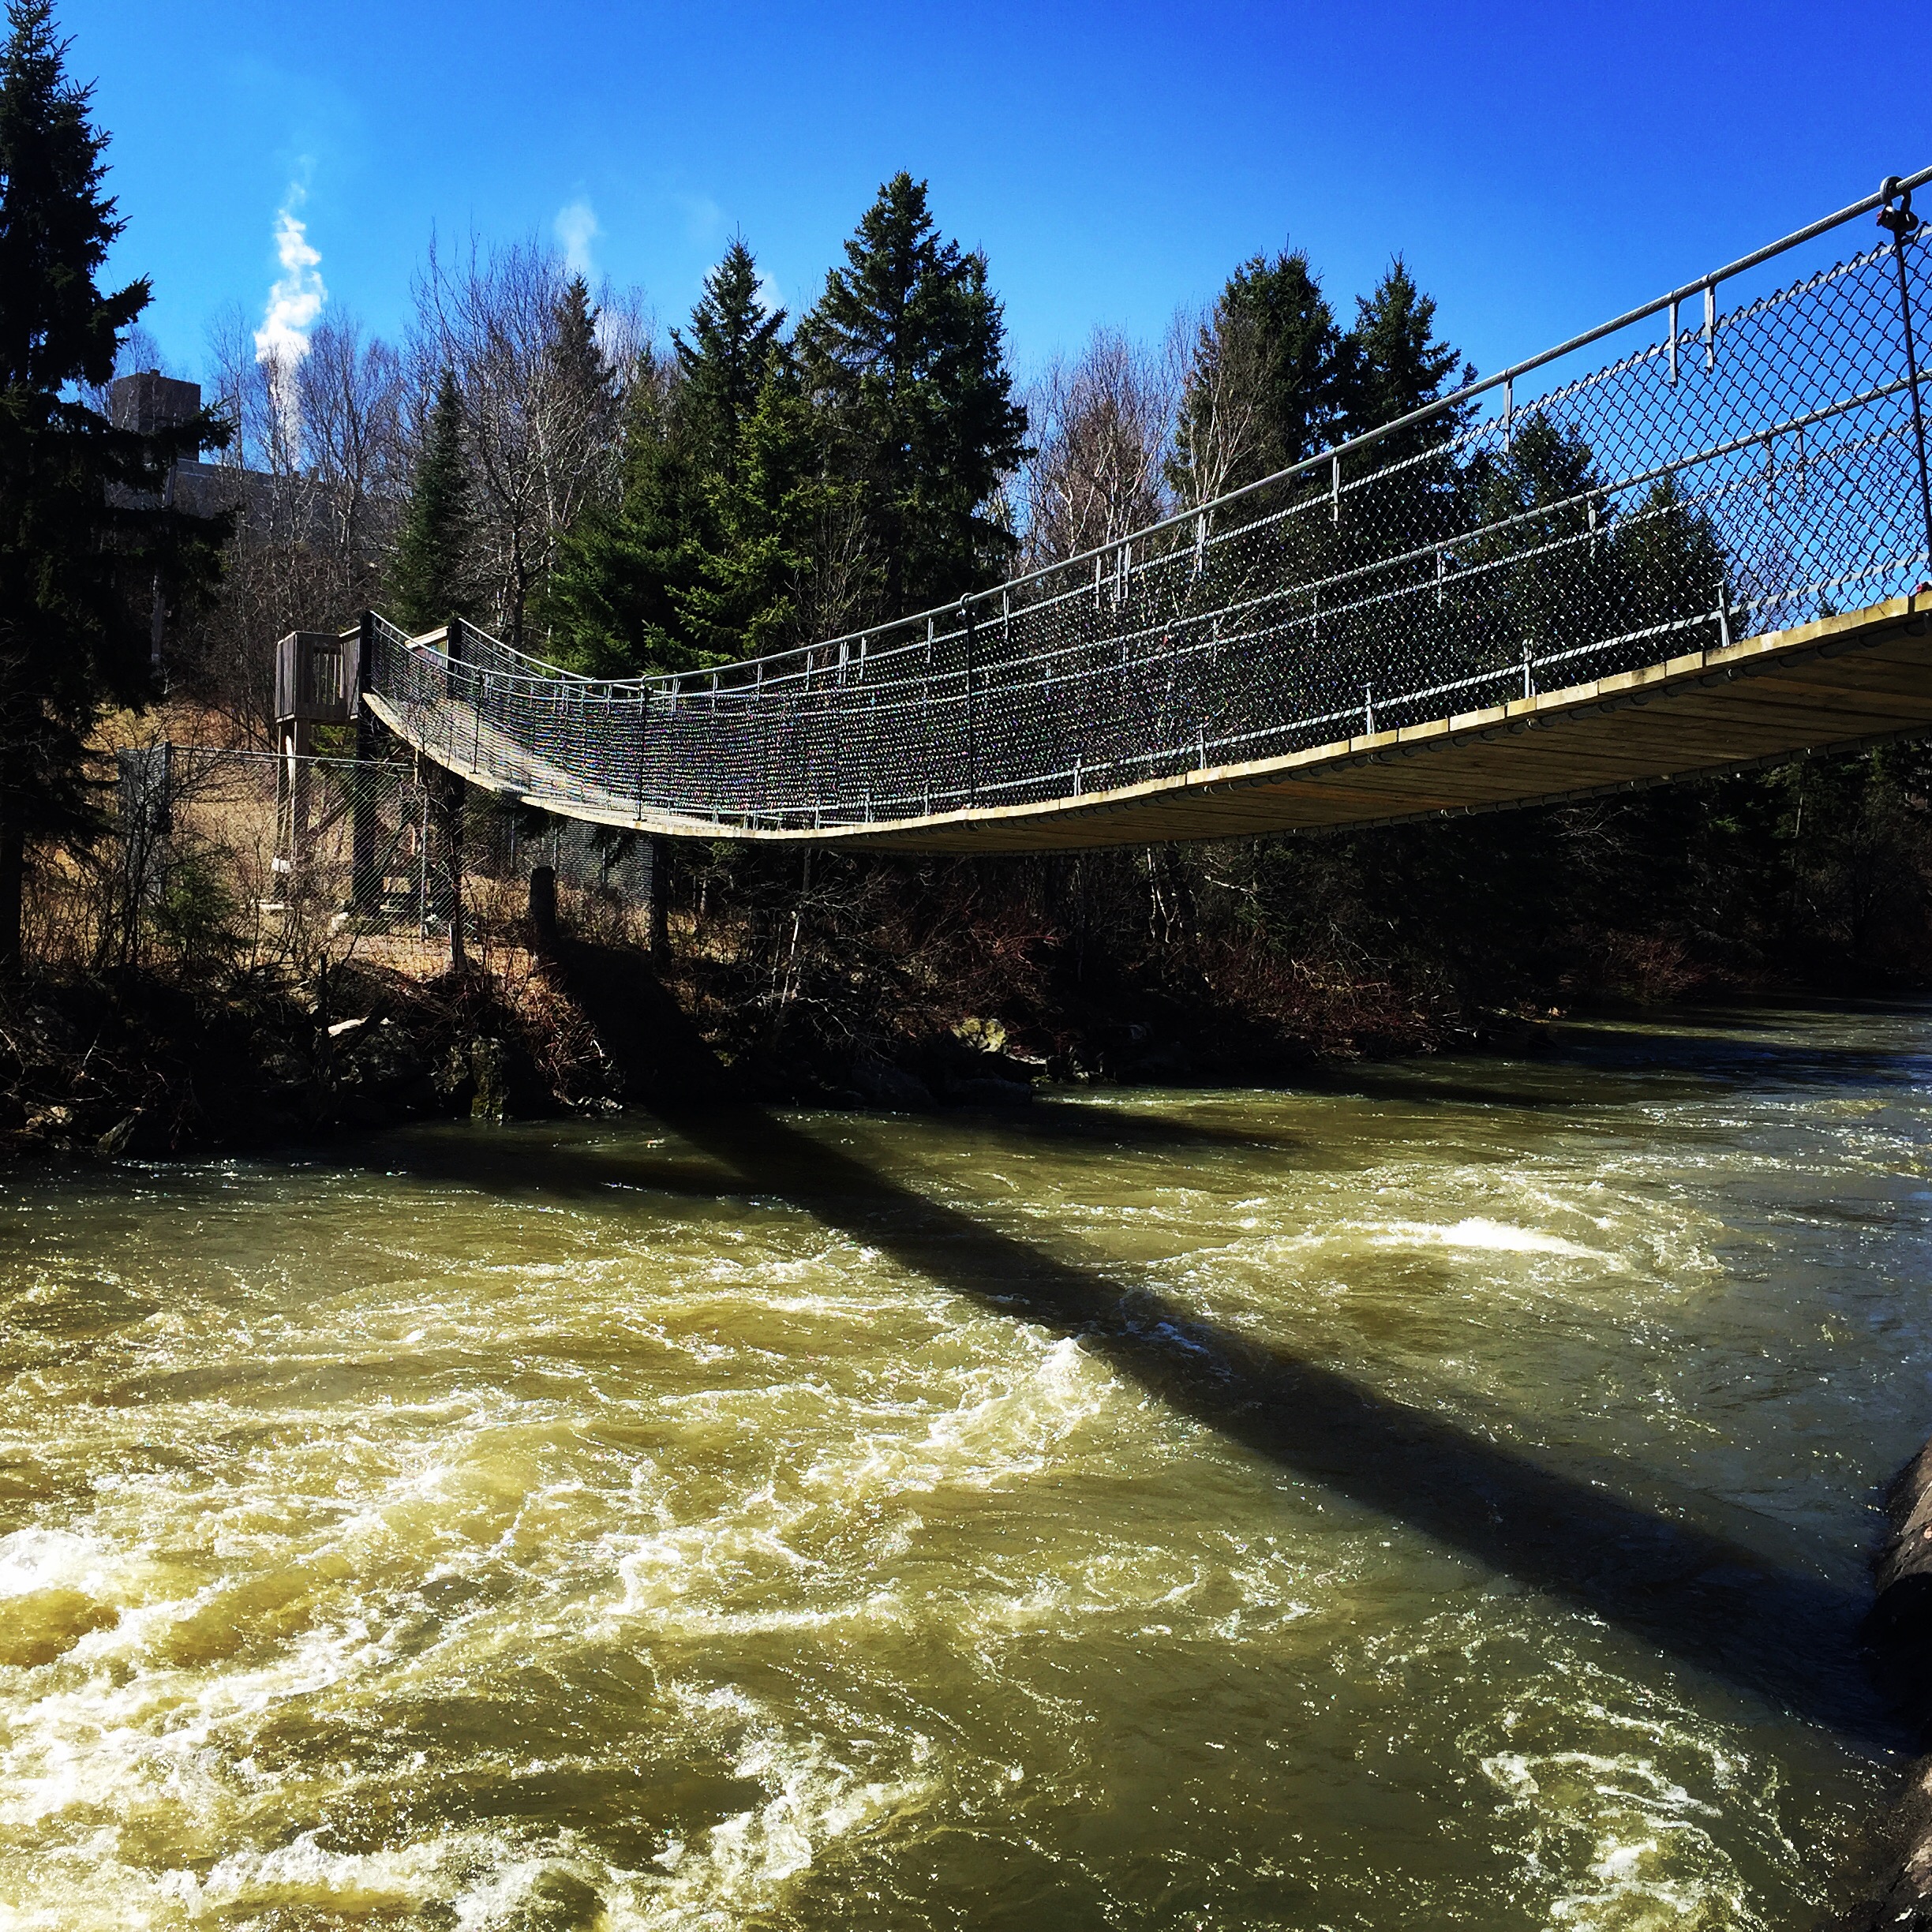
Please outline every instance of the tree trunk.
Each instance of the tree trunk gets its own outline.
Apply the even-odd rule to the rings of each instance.
[[[22,919],[24,868],[23,829],[10,816],[0,817],[0,977],[12,978],[18,975],[23,967]]]
[[[668,926],[668,902],[669,889],[668,871],[668,841],[653,835],[647,845],[648,867],[647,915],[649,951],[653,960],[661,964],[668,962],[670,953]]]

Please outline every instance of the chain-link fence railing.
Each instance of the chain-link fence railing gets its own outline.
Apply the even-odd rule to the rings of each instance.
[[[692,830],[889,825],[964,811],[1088,797],[1136,783],[1249,762],[1586,682],[1910,592],[1932,569],[1932,519],[1915,320],[1932,313],[1926,234],[1911,224],[1908,193],[1867,201],[1457,396],[1230,496],[940,610],[828,642],[699,673],[613,683],[563,675],[464,625],[417,641],[376,622],[371,687],[408,739],[483,782],[624,825],[678,821]],[[1810,268],[1803,255],[1876,207],[1894,219],[1892,239]],[[1769,263],[1792,279],[1739,301]]]
[[[533,869],[549,866],[575,919],[600,927],[622,928],[647,905],[651,888],[649,841],[493,803],[410,756],[388,760],[285,755],[161,743],[118,754],[122,949],[132,958],[170,954],[307,964],[354,955],[414,971],[434,970],[450,961],[453,925],[460,920],[471,945],[519,930]]]

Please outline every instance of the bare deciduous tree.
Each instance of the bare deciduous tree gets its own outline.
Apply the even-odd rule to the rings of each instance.
[[[271,642],[290,629],[338,629],[376,597],[402,491],[402,365],[395,351],[346,316],[334,315],[315,328],[306,354],[260,356],[250,322],[238,305],[219,318],[211,332],[209,359],[220,410],[237,429],[223,460],[224,480],[204,493],[238,515],[221,595],[179,641],[176,665],[185,691],[223,714],[231,735],[243,743],[265,740],[272,697]]]
[[[1169,507],[1165,479],[1178,389],[1178,358],[1170,351],[1148,353],[1115,331],[1097,330],[1076,361],[1051,366],[1028,400],[1028,414],[1039,434],[1039,451],[1023,476],[1028,558],[1035,564],[1046,564],[1107,544],[1161,518]]]
[[[390,541],[402,487],[402,365],[395,350],[379,339],[367,339],[353,316],[326,319],[316,330],[298,372],[303,461],[326,508],[335,553],[347,586],[369,574]]]
[[[1180,373],[1174,390],[1177,432],[1166,475],[1183,504],[1192,507],[1210,502],[1232,487],[1235,479],[1250,469],[1264,440],[1260,384],[1256,380],[1260,353],[1252,327],[1221,304],[1204,314],[1178,310],[1166,339],[1164,361]]]
[[[463,398],[477,535],[496,623],[512,642],[526,642],[536,601],[554,561],[556,543],[589,502],[608,499],[617,486],[623,388],[649,357],[649,320],[638,304],[611,298],[593,309],[581,283],[572,282],[558,253],[530,242],[486,253],[474,240],[465,260],[447,264],[432,242],[428,265],[417,286],[417,324],[412,377],[419,399],[430,395],[442,368],[454,369]]]

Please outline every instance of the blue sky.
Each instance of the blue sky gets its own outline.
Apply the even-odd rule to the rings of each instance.
[[[295,206],[331,304],[398,333],[428,238],[576,234],[598,274],[644,287],[663,323],[680,320],[728,237],[741,229],[786,302],[804,305],[882,178],[902,166],[927,178],[942,227],[987,252],[1022,374],[1104,324],[1157,337],[1177,303],[1208,300],[1236,260],[1290,240],[1309,249],[1336,298],[1365,289],[1398,249],[1440,301],[1444,331],[1486,369],[1530,352],[1932,160],[1932,112],[1896,38],[1907,12],[1815,5],[1346,6],[1155,5],[624,5],[609,0],[340,0],[300,9],[207,0],[63,0],[73,71],[93,80],[126,230],[114,267],[154,279],[149,326],[178,373],[199,374],[210,317],[238,300],[257,324],[277,275],[277,211]]]

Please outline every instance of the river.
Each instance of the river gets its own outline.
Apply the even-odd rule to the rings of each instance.
[[[1902,1740],[1852,1654],[1879,1485],[1931,1429],[1932,1013],[1861,1007],[1561,1025],[1549,1054],[1364,1068],[1314,1091],[1067,1092],[1017,1118],[785,1114],[408,1129],[318,1154],[6,1176],[0,1200],[0,1923],[24,1927],[1010,1928],[1810,1928],[1897,1783]]]

